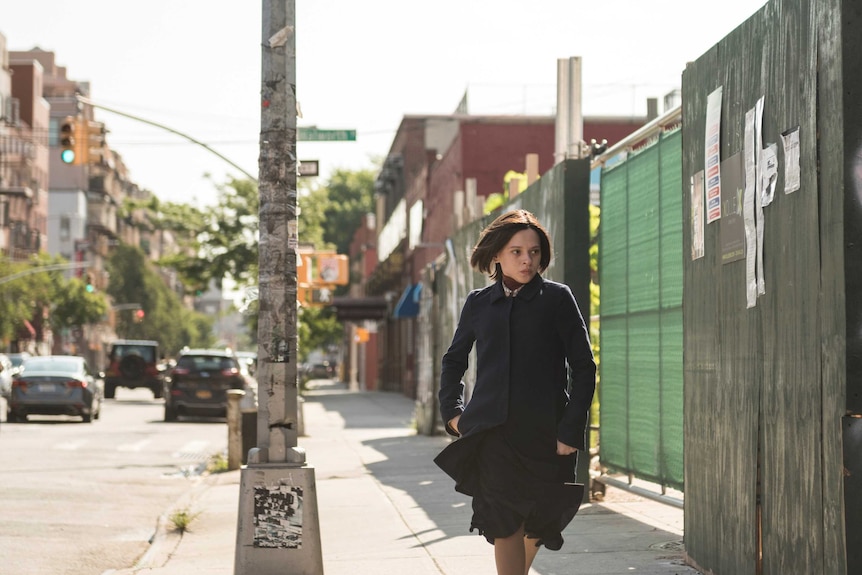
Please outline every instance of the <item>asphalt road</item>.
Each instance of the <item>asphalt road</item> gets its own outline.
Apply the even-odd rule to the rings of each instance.
[[[225,453],[228,430],[224,419],[184,419],[169,424],[163,421],[163,400],[154,400],[150,391],[120,389],[115,400],[105,400],[101,418],[87,425],[78,418],[31,416],[29,423],[7,423],[5,402],[0,400],[3,422],[0,426],[0,573],[11,575],[102,575],[123,567],[131,567],[147,549],[160,515],[173,510],[180,498],[200,481],[200,472],[213,457]]]

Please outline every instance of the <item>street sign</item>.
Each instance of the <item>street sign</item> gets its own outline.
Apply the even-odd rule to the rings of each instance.
[[[326,130],[313,127],[298,127],[297,140],[300,141],[356,141],[356,130]]]
[[[305,160],[299,162],[298,176],[303,177],[319,176],[319,160]]]

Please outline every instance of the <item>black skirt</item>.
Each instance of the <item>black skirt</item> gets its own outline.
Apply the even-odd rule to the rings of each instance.
[[[555,455],[540,458],[525,454],[514,445],[505,426],[461,438],[451,443],[435,458],[435,463],[456,481],[456,490],[472,497],[473,516],[470,531],[476,530],[492,544],[497,537],[503,538],[513,535],[523,524],[526,535],[551,550],[559,550],[564,542],[561,533],[576,514],[584,494],[584,485],[574,483],[576,455],[562,456]]]

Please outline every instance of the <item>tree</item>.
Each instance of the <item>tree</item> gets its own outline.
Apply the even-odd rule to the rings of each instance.
[[[26,262],[14,262],[0,258],[0,277],[24,274],[13,280],[0,284],[0,338],[4,343],[15,338],[24,321],[33,321],[44,316],[46,310],[50,310],[49,321],[54,330],[96,323],[105,315],[108,305],[103,293],[89,293],[83,281],[77,278],[65,279],[63,271],[50,269],[54,265],[66,263],[64,259],[40,253]]]
[[[144,208],[149,212],[149,219],[156,228],[173,232],[178,239],[182,249],[181,253],[163,257],[158,263],[176,270],[186,290],[193,293],[205,290],[212,280],[220,285],[228,276],[240,286],[256,285],[258,268],[259,210],[258,188],[254,180],[232,179],[224,184],[217,184],[218,200],[216,206],[200,209],[187,205],[160,201],[154,197],[143,203],[130,204],[129,209]]]
[[[375,178],[375,173],[369,169],[357,171],[339,170],[334,171],[326,186],[321,189],[320,193],[325,193],[328,201],[325,205],[322,224],[323,232],[323,240],[334,245],[337,253],[348,254],[354,233],[361,224],[364,215],[375,210],[373,193]]]
[[[66,283],[63,289],[57,290],[54,298],[54,306],[51,312],[50,321],[52,327],[56,332],[63,328],[68,328],[97,323],[108,313],[108,303],[103,294],[88,292],[85,282],[77,278],[73,278]]]
[[[207,347],[213,344],[212,319],[184,307],[178,295],[172,291],[158,274],[141,249],[133,246],[120,245],[112,254],[106,265],[112,278],[107,290],[117,304],[139,304],[144,316],[139,322],[131,309],[117,312],[116,325],[117,334],[124,338],[157,340],[168,353],[177,351],[184,346]]]

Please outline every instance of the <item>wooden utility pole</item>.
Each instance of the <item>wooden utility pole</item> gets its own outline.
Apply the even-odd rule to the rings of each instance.
[[[314,469],[306,464],[305,451],[298,446],[297,325],[297,202],[295,0],[262,0],[262,61],[259,187],[260,200],[258,370],[259,400],[257,430],[258,444],[248,455],[248,464],[241,472],[241,477],[235,570],[236,575],[266,575],[270,574],[321,575],[323,571]]]

